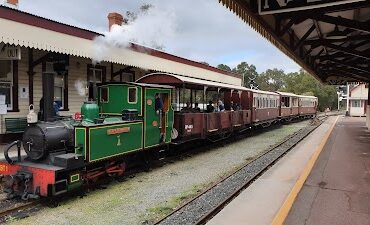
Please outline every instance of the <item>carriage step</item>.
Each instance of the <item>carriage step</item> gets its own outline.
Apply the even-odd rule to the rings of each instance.
[[[162,160],[165,159],[165,154],[166,156],[165,152],[167,152],[163,149],[162,149],[158,151],[158,160]]]

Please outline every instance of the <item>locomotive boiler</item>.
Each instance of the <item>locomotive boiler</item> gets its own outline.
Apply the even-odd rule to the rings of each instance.
[[[45,159],[51,154],[66,153],[74,151],[74,138],[73,136],[74,128],[70,122],[71,121],[56,121],[54,122],[41,122],[28,126],[24,132],[22,139],[22,143],[25,151],[28,157],[32,161],[36,161]]]

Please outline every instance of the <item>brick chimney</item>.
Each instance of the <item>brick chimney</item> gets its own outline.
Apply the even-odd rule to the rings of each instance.
[[[5,0],[6,6],[14,8],[18,8],[18,0],[6,0],[6,2]]]
[[[122,26],[123,20],[123,16],[121,14],[114,12],[113,13],[109,13],[108,15],[109,25],[109,31],[111,31],[111,29],[112,25],[116,24],[117,25]]]

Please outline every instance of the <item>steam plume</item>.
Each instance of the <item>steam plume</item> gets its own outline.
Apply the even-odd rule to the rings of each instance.
[[[128,23],[122,26],[117,25],[113,25],[110,32],[107,32],[102,36],[97,37],[94,41],[94,50],[93,61],[98,62],[105,60],[109,54],[109,49],[118,47],[123,48],[128,47],[132,43],[138,43],[136,44],[147,46],[151,48],[163,50],[167,41],[174,37],[176,28],[176,19],[172,10],[152,6],[148,9],[137,14],[134,20],[129,20]]]

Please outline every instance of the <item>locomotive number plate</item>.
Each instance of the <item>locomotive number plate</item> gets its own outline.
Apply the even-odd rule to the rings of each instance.
[[[8,166],[6,165],[0,165],[0,172],[7,172],[8,170]]]
[[[107,134],[110,135],[125,133],[131,132],[130,131],[130,127],[122,127],[124,128],[119,128],[111,129],[107,130]]]

